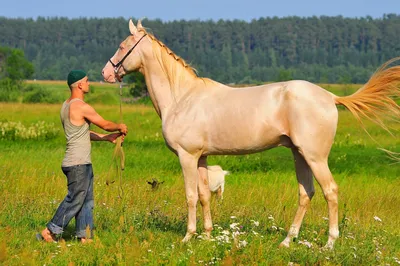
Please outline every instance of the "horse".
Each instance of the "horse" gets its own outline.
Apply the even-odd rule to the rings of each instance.
[[[386,129],[382,119],[386,117],[399,118],[400,108],[392,98],[400,96],[400,66],[390,66],[397,58],[387,62],[370,77],[369,81],[352,95],[339,97],[315,84],[301,80],[295,80],[248,87],[231,87],[207,78],[199,77],[194,69],[172,51],[152,34],[147,32],[139,19],[136,27],[130,18],[129,23],[130,35],[123,40],[115,53],[105,65],[102,71],[102,75],[105,81],[111,83],[121,80],[123,76],[136,70],[143,74],[153,106],[162,122],[162,133],[168,148],[178,156],[183,174],[188,215],[187,230],[182,242],[188,242],[196,232],[196,207],[199,199],[202,207],[205,235],[210,239],[213,224],[210,209],[210,194],[207,175],[207,156],[212,155],[234,155],[255,153],[281,146],[291,149],[294,159],[299,192],[298,207],[286,237],[279,246],[288,248],[293,238],[297,237],[305,214],[315,192],[313,176],[321,187],[328,206],[329,218],[329,235],[325,247],[331,249],[339,236],[338,219],[338,189],[328,165],[328,158],[336,132],[338,120],[338,111],[336,105],[344,105],[357,119],[365,130],[361,117],[367,117]]]

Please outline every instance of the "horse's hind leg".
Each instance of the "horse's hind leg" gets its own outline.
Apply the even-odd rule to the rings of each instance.
[[[319,160],[317,161],[313,160],[308,162],[313,172],[315,177],[322,189],[326,200],[328,205],[329,213],[329,236],[328,241],[325,247],[331,249],[333,248],[335,240],[339,237],[338,220],[338,187],[333,178],[328,166],[327,160]]]
[[[210,238],[212,229],[212,223],[210,207],[211,192],[209,188],[208,179],[207,161],[207,157],[203,156],[205,157],[200,157],[198,164],[199,179],[198,184],[198,190],[199,194],[200,202],[202,206],[204,223],[204,229],[207,237]]]
[[[315,178],[319,184],[323,192],[328,205],[329,215],[329,237],[327,242],[326,247],[332,249],[335,241],[339,237],[338,222],[338,187],[334,180],[332,175],[329,169],[327,160],[330,148],[330,143],[329,138],[323,143],[319,142],[315,137],[313,144],[309,142],[304,145],[297,150],[303,157],[307,163],[313,174]]]
[[[297,237],[305,214],[309,206],[311,200],[315,192],[313,182],[313,178],[312,171],[303,157],[299,152],[297,148],[293,147],[292,152],[294,157],[296,173],[298,183],[299,187],[299,203],[297,211],[293,222],[289,230],[287,237],[281,242],[280,247],[289,247],[290,243],[292,239]]]

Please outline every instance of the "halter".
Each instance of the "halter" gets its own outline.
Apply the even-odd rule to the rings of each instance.
[[[110,58],[109,61],[112,65],[114,68],[114,74],[117,75],[119,69],[122,65],[122,64],[124,61],[131,53],[134,49],[139,43],[147,34],[144,34],[139,40],[127,53],[117,64],[114,64],[111,60]]]

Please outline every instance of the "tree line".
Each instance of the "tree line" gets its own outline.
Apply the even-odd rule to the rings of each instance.
[[[364,17],[360,18],[328,17],[287,17],[283,18],[271,17],[256,19],[249,22],[238,20],[201,21],[197,20],[164,22],[160,20],[145,20],[141,23],[168,47],[198,70],[199,76],[206,77],[225,83],[257,83],[295,79],[301,79],[322,83],[365,83],[376,68],[387,60],[400,55],[400,15],[388,14],[378,18]],[[0,46],[22,49],[27,59],[33,64],[35,71],[31,77],[38,79],[65,80],[67,73],[74,68],[85,69],[92,80],[101,80],[101,70],[110,57],[114,54],[120,43],[129,34],[127,18],[88,18],[70,19],[61,17],[29,19],[15,19],[0,17]]]

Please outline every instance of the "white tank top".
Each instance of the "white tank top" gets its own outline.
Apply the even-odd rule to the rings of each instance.
[[[76,101],[83,101],[79,99],[75,98],[68,103],[65,101],[62,106],[60,113],[61,122],[63,126],[66,139],[66,149],[64,158],[62,162],[62,167],[66,167],[83,164],[91,164],[91,146],[89,126],[90,126],[90,122],[86,121],[82,126],[78,126],[71,124],[69,116],[70,104]]]

